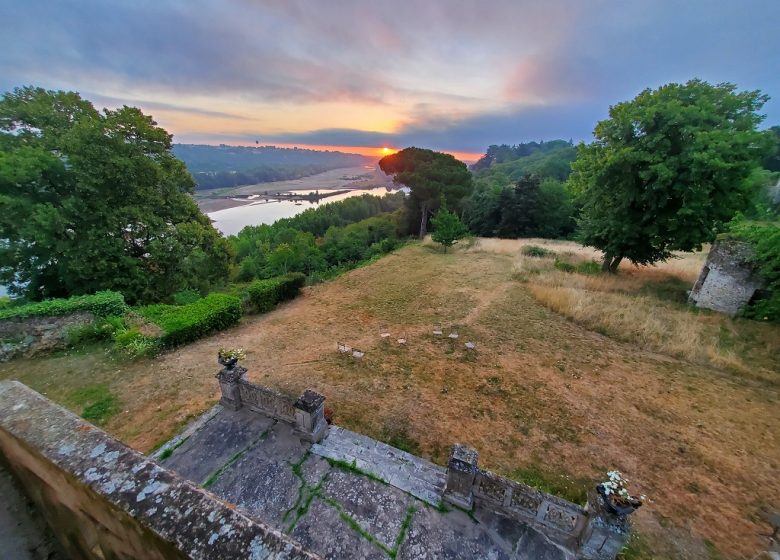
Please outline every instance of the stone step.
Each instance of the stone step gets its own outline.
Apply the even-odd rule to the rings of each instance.
[[[434,506],[440,503],[446,479],[446,469],[416,456],[363,435],[335,426],[331,426],[329,434],[321,443],[312,445],[311,451],[317,455],[355,465],[355,467],[380,479]]]

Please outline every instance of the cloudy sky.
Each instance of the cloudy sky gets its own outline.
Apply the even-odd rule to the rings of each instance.
[[[0,0],[3,27],[0,33],[0,91],[27,84],[78,91],[100,108],[125,104],[139,106],[175,135],[175,142],[324,146],[376,154],[381,147],[422,146],[473,158],[491,144],[556,138],[588,140],[596,121],[606,116],[609,105],[635,96],[643,88],[698,77],[714,83],[728,81],[744,89],[760,89],[774,98],[765,106],[766,124],[780,124],[780,0],[412,0],[408,1],[288,0]]]

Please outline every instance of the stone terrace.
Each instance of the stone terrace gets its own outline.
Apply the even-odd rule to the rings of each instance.
[[[458,509],[440,506],[445,474],[443,468],[361,435],[333,426],[328,436],[317,445],[302,441],[289,424],[245,408],[234,411],[218,406],[178,439],[163,448],[157,457],[162,464],[237,506],[245,513],[266,522],[288,534],[308,549],[329,559],[461,559],[574,560],[572,554],[521,522],[478,509],[474,515]]]

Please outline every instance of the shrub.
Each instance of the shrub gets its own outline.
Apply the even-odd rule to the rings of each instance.
[[[136,310],[141,316],[158,325],[163,332],[159,339],[161,346],[175,346],[193,341],[214,331],[222,330],[237,323],[241,316],[241,307],[240,300],[236,297],[217,293],[213,293],[189,305],[175,306],[161,304],[145,306]]]
[[[733,236],[751,243],[755,249],[754,261],[759,273],[766,282],[766,292],[764,297],[753,301],[743,310],[743,314],[750,318],[775,322],[780,322],[780,225],[776,223],[743,222],[732,225],[731,231]]]
[[[570,273],[576,271],[575,265],[569,263],[564,261],[562,261],[556,258],[554,262],[554,267],[559,270],[565,272]]]
[[[601,273],[601,265],[594,261],[586,261],[578,264],[576,268],[576,272],[583,274],[588,274],[592,275]]]
[[[536,245],[526,245],[521,249],[521,253],[526,256],[537,257],[551,257],[556,255],[555,252]]]
[[[263,280],[259,280],[252,283],[247,287],[247,291],[250,301],[258,313],[270,311],[277,303],[295,298],[305,283],[306,277],[300,273],[290,273],[284,276]]]
[[[123,315],[127,310],[127,306],[121,293],[104,291],[90,295],[76,296],[65,299],[52,299],[23,305],[0,309],[0,319],[32,317],[33,316],[48,316],[67,315],[82,312],[89,312],[98,317],[115,316]]]
[[[173,300],[175,305],[186,305],[198,301],[201,297],[200,293],[196,290],[189,289],[187,290],[183,290],[178,292],[173,295]]]
[[[66,341],[69,346],[77,346],[111,340],[116,332],[126,330],[126,326],[123,317],[118,317],[112,316],[83,325],[74,327],[68,330],[66,334]]]
[[[143,335],[137,326],[126,330],[116,332],[114,335],[114,350],[131,359],[135,359],[141,357],[153,357],[160,349],[160,343],[159,339],[152,337]]]

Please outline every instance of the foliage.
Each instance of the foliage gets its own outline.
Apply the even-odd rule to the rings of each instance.
[[[129,359],[134,359],[142,357],[152,357],[158,353],[161,349],[160,339],[143,334],[138,327],[131,327],[124,330],[119,330],[115,332],[113,336],[114,342],[113,350]]]
[[[418,233],[421,240],[427,233],[429,217],[439,208],[442,200],[453,210],[461,210],[461,200],[472,191],[472,177],[465,164],[451,155],[420,148],[410,147],[382,158],[379,162],[379,166],[385,174],[392,175],[395,183],[404,185],[411,191],[406,199],[406,205],[410,219],[419,220],[417,225],[410,227],[409,231]]]
[[[267,278],[290,272],[302,272],[310,275],[349,262],[366,258],[378,251],[388,252],[388,246],[371,248],[372,244],[383,241],[378,235],[393,239],[399,236],[397,214],[390,214],[402,206],[404,197],[400,193],[381,197],[366,195],[324,205],[315,209],[309,209],[292,218],[280,220],[271,225],[250,226],[245,228],[236,236],[229,238],[236,252],[237,271],[236,279],[240,281],[250,281],[256,278]],[[324,236],[332,241],[327,246],[323,240],[317,241]]]
[[[191,303],[193,303],[201,298],[201,294],[196,290],[189,289],[187,290],[183,290],[178,292],[173,295],[173,301],[175,305],[185,305]]]
[[[690,251],[700,249],[703,242],[709,241],[736,212],[745,208],[751,195],[745,181],[770,146],[769,134],[755,130],[763,117],[757,113],[768,98],[757,91],[738,92],[732,84],[711,85],[698,79],[683,84],[668,84],[656,90],[644,90],[634,100],[611,106],[609,119],[598,123],[594,132],[596,141],[589,145],[580,144],[570,181],[575,192],[581,193],[583,205],[580,233],[583,243],[604,251],[604,268],[615,271],[624,257],[635,264],[649,264],[669,258],[674,250]]]
[[[271,310],[274,306],[283,301],[295,298],[305,283],[305,276],[300,273],[290,273],[283,276],[275,278],[255,281],[246,288],[251,303],[257,312],[263,313]]]
[[[71,328],[66,334],[66,340],[68,345],[74,347],[112,340],[116,333],[126,330],[125,322],[123,317],[111,316],[104,319],[95,321],[91,323]]]
[[[749,242],[754,246],[754,259],[759,273],[766,282],[766,297],[755,300],[744,310],[745,316],[756,319],[776,322],[780,322],[780,223],[764,223],[741,221],[735,221],[730,227],[730,235]]]
[[[576,151],[571,141],[553,140],[554,141],[522,143],[515,146],[502,145],[498,146],[492,145],[487,149],[486,153],[472,168],[479,181],[491,182],[498,178],[506,178],[506,182],[498,186],[504,186],[518,180],[525,175],[533,174],[546,178],[551,178],[562,181],[567,179],[571,171],[571,163],[576,157]]]
[[[161,304],[151,305],[137,308],[138,314],[159,326],[163,332],[159,338],[162,346],[176,346],[190,342],[216,331],[225,329],[237,323],[241,316],[241,304],[238,298],[223,294],[213,293],[193,303],[181,306],[176,306]]]
[[[234,348],[220,347],[218,351],[218,357],[224,360],[230,360],[234,359],[239,360],[245,359],[246,355],[245,351],[241,348]]]
[[[32,317],[33,316],[57,316],[85,312],[91,313],[97,317],[107,317],[113,315],[122,315],[128,310],[124,300],[120,293],[108,291],[104,291],[90,295],[76,296],[65,299],[53,299],[0,309],[0,319]]]
[[[560,238],[568,236],[574,231],[575,223],[574,217],[575,213],[574,197],[564,184],[556,179],[550,178],[543,179],[535,175],[528,175],[520,178],[514,186],[488,186],[482,181],[477,180],[477,187],[472,195],[464,204],[464,219],[470,230],[478,235],[510,238],[529,237]]]
[[[773,138],[773,148],[770,154],[762,162],[762,166],[766,169],[773,172],[780,172],[780,126],[772,126],[769,130]]]
[[[541,258],[544,257],[551,257],[557,255],[554,251],[541,247],[534,245],[525,245],[521,250],[521,254],[528,256]]]
[[[130,303],[161,300],[184,288],[205,289],[223,279],[228,270],[231,249],[190,197],[194,184],[183,163],[171,154],[171,136],[140,110],[128,107],[100,112],[76,93],[24,87],[5,94],[0,101],[0,240],[0,283],[7,284],[12,294],[21,294],[32,300],[92,293],[102,290],[120,291]]]
[[[442,244],[445,254],[448,247],[452,246],[468,234],[468,230],[458,217],[458,216],[448,210],[446,206],[442,206],[438,211],[431,221],[434,230],[432,234],[432,241]]]
[[[570,263],[560,260],[556,256],[556,258],[553,264],[554,268],[561,271],[571,273],[576,271],[576,266]]]

